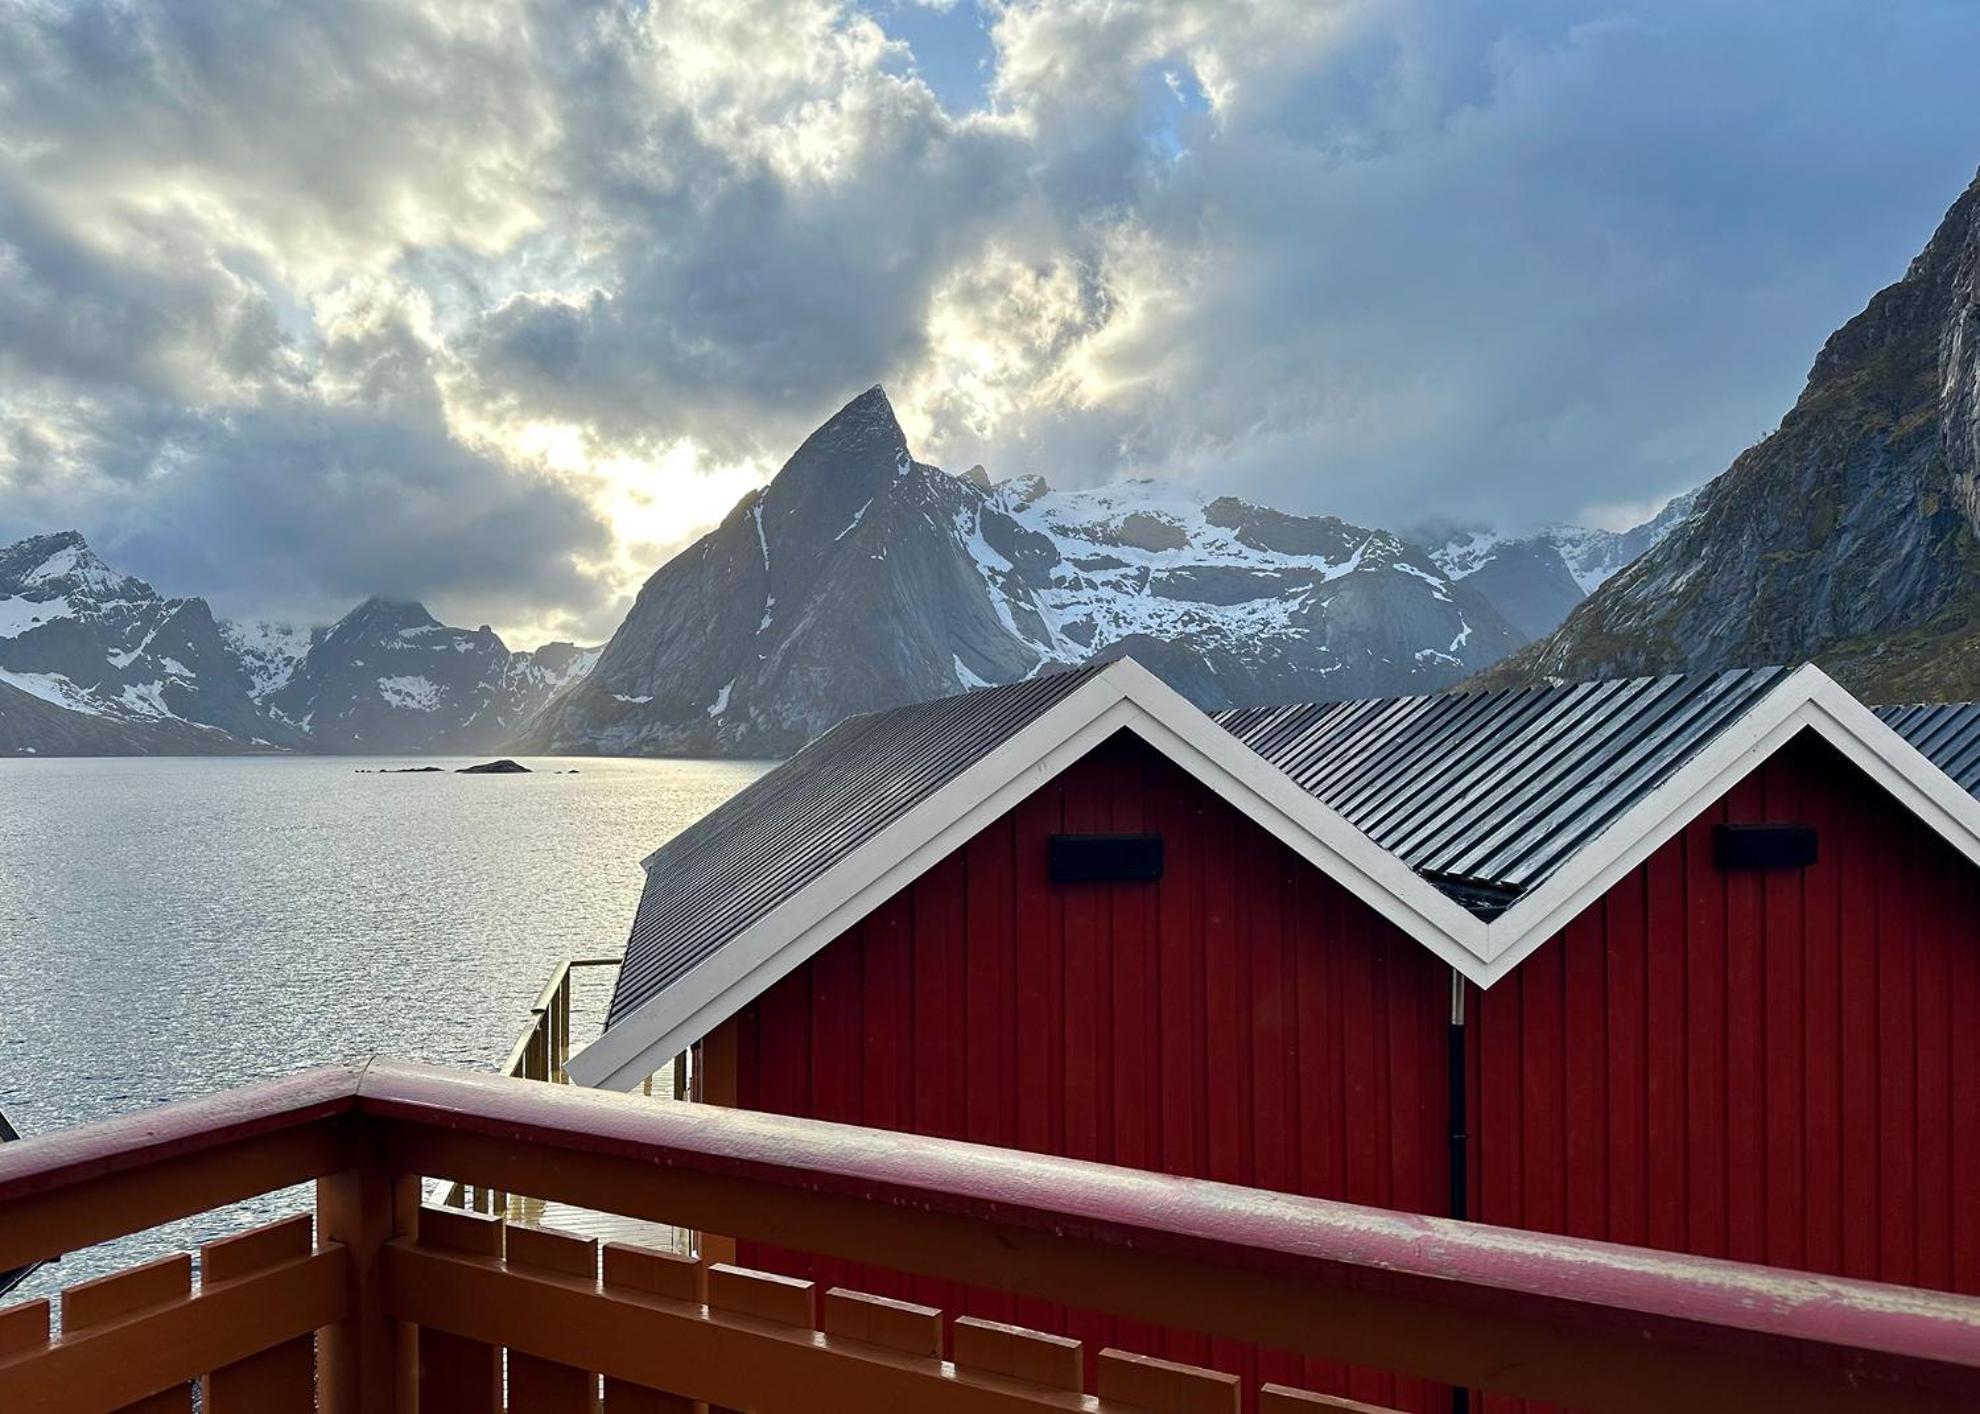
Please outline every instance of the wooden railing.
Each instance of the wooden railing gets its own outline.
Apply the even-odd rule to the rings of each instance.
[[[558,965],[530,1008],[529,1019],[497,1073],[514,1078],[560,1084],[569,1083],[565,1068],[571,1049],[573,973],[579,969],[620,966],[621,957],[570,959]],[[503,1209],[508,1195],[455,1182],[443,1198],[444,1205],[492,1214]]]
[[[200,1379],[207,1414],[312,1407],[334,1414],[395,1410],[591,1410],[602,1389],[604,1409],[808,1411],[1231,1410],[1238,1396],[1231,1378],[1120,1353],[1101,1354],[1093,1393],[1068,1342],[891,1302],[623,1247],[606,1247],[419,1203],[423,1178],[460,1180],[1336,1360],[1594,1410],[1947,1410],[1980,1408],[1980,1300],[1432,1219],[918,1137],[391,1063],[309,1074],[6,1146],[0,1153],[0,1268],[53,1256],[304,1181],[316,1181],[315,1221],[306,1214],[202,1249],[197,1289],[186,1256],[165,1258],[62,1293],[60,1334],[47,1301],[0,1309],[0,1410],[186,1409]],[[1279,1391],[1264,1408],[1311,1409],[1314,1397]]]

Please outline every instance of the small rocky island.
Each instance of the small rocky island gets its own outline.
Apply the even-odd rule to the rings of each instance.
[[[530,769],[511,759],[504,758],[478,765],[456,769],[458,774],[505,774],[530,773]]]

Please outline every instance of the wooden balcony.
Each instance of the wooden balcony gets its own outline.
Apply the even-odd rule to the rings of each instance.
[[[328,1069],[22,1142],[0,1149],[0,1270],[60,1254],[245,1198],[313,1180],[316,1210],[203,1248],[198,1262],[171,1256],[63,1292],[58,1313],[42,1300],[0,1309],[0,1410],[189,1409],[199,1381],[205,1414],[288,1410],[686,1410],[820,1411],[1235,1410],[1243,1396],[1232,1378],[1112,1351],[1088,1365],[1072,1342],[863,1295],[505,1223],[492,1215],[421,1206],[422,1179],[449,1181],[793,1248],[1453,1384],[1601,1410],[1970,1410],[1980,1406],[1980,1300],[1437,1220],[944,1141],[380,1061],[359,1069]],[[1269,1412],[1346,1407],[1294,1391],[1249,1392]]]

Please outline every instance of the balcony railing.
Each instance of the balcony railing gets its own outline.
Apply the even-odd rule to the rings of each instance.
[[[1970,1410],[1980,1406],[1980,1300],[1444,1221],[957,1143],[379,1061],[360,1069],[325,1070],[8,1145],[0,1153],[0,1270],[313,1179],[316,1211],[202,1248],[197,1289],[188,1257],[169,1257],[63,1292],[58,1335],[46,1301],[0,1309],[0,1410],[186,1409],[201,1379],[205,1414],[319,1408],[333,1414],[394,1410],[593,1410],[601,1390],[606,1410],[658,1409],[955,1411],[1235,1409],[1231,1378],[1118,1353],[1098,1359],[1098,1389],[1083,1393],[1084,1364],[1071,1342],[904,1305],[626,1247],[606,1247],[455,1210],[421,1207],[422,1179],[458,1180],[1448,1383],[1601,1410]],[[1310,1410],[1314,1400],[1277,1391],[1265,1408]]]

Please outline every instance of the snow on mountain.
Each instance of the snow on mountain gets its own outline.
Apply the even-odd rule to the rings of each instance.
[[[1431,689],[1461,678],[1525,641],[1488,600],[1451,580],[1424,551],[1395,535],[1328,517],[1304,517],[1146,481],[1064,492],[1034,477],[993,485],[979,467],[959,478],[914,459],[882,390],[857,397],[804,442],[767,488],[745,497],[719,527],[655,572],[590,675],[555,700],[525,737],[535,749],[671,754],[782,755],[847,715],[1042,673],[1097,656],[1131,653],[1199,702],[1217,705]]]
[[[1485,527],[1427,524],[1413,534],[1444,574],[1483,593],[1530,639],[1553,632],[1584,597],[1659,542],[1690,515],[1697,491],[1673,498],[1650,520],[1622,532],[1558,523],[1529,535],[1513,536]]]
[[[374,597],[310,638],[308,649],[266,701],[270,712],[306,731],[312,749],[330,751],[483,751],[505,745],[557,690],[588,669],[598,652],[558,642],[532,652],[512,653],[488,625],[469,630],[442,625],[417,603]]]
[[[13,690],[0,705],[0,751],[57,749],[215,751],[268,743],[287,744],[285,732],[270,726],[249,694],[248,682],[202,598],[165,599],[143,581],[110,569],[75,531],[26,538],[0,549],[0,681]],[[80,719],[64,723],[48,707]],[[30,709],[24,697],[43,705]]]
[[[278,622],[258,620],[233,620],[220,623],[221,633],[249,676],[251,697],[262,702],[286,684],[307,655],[312,639],[312,630]]]
[[[528,653],[511,653],[487,627],[471,632],[438,624],[420,607],[372,599],[327,630],[254,620],[217,623],[203,599],[164,599],[143,581],[112,570],[72,531],[0,546],[0,754],[218,752],[263,749],[399,751],[425,749],[481,750],[504,744],[558,692],[588,671],[601,650],[557,642]]]

